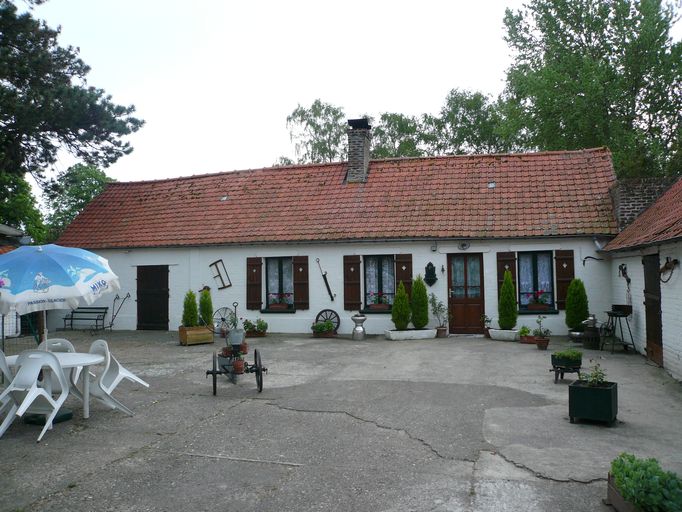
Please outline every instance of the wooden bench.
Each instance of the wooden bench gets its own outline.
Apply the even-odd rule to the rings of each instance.
[[[74,329],[74,322],[95,322],[90,324],[90,328],[97,330],[104,330],[105,326],[104,323],[109,307],[78,307],[63,317],[64,323],[64,329]]]

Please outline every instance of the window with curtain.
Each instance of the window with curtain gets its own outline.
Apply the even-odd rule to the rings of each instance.
[[[367,307],[372,304],[392,304],[395,293],[395,268],[394,257],[391,255],[383,255],[379,256],[364,256],[364,263],[365,293],[365,303]]]
[[[552,252],[522,252],[518,253],[518,274],[519,302],[522,309],[527,308],[529,304],[535,303],[546,304],[552,309],[554,305]]]
[[[293,305],[294,299],[293,288],[293,266],[291,257],[277,257],[275,258],[266,258],[266,283],[267,305],[276,304],[282,304]]]

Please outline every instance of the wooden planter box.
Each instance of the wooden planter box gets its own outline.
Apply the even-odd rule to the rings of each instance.
[[[582,359],[578,361],[570,360],[561,358],[556,356],[553,353],[551,356],[551,362],[552,366],[556,367],[560,367],[574,369],[580,369],[582,361]]]
[[[640,509],[636,507],[630,502],[625,500],[620,493],[620,492],[616,487],[613,477],[610,472],[608,475],[607,488],[607,497],[604,501],[605,504],[613,506],[617,512],[640,512]]]
[[[529,335],[525,335],[527,336],[520,336],[520,343],[525,344],[535,344],[535,340],[536,340],[535,336]]]
[[[369,304],[368,307],[369,310],[386,311],[390,310],[390,305],[388,304],[383,303],[379,303],[377,304]]]
[[[547,304],[531,303],[527,305],[527,310],[530,311],[545,311],[549,310],[549,305]]]
[[[267,309],[272,310],[285,310],[289,309],[290,304],[286,303],[273,303],[268,305]]]
[[[180,344],[184,346],[191,345],[213,343],[214,341],[214,333],[206,327],[201,326],[197,327],[189,327],[179,326],[179,332]]]
[[[618,409],[618,404],[617,383],[611,382],[606,382],[601,386],[589,387],[586,381],[577,380],[569,385],[569,412],[570,422],[573,423],[576,418],[604,422],[611,424],[616,420]]]

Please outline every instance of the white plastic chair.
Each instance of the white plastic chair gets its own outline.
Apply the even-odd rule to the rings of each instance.
[[[0,438],[14,420],[18,407],[10,396],[7,396],[0,401],[0,415],[4,413],[7,415],[0,426]],[[14,375],[11,371],[6,361],[5,354],[0,349],[0,376],[4,377],[4,382],[8,385],[12,382]]]
[[[65,375],[55,355],[48,351],[42,350],[23,351],[17,359],[16,365],[17,371],[13,380],[0,396],[0,401],[10,396],[14,403],[11,407],[12,415],[21,416],[31,407],[31,413],[46,414],[45,424],[37,440],[39,443],[47,430],[52,428],[52,422],[60,408],[66,400],[68,393],[69,385]],[[62,391],[56,399],[47,391],[39,386],[38,379],[39,373],[44,368],[49,369],[56,378]],[[11,422],[6,419],[2,426],[5,430]],[[4,429],[0,434],[4,434]]]
[[[93,354],[103,355],[104,359],[104,368],[101,374],[97,378],[94,384],[90,389],[90,393],[112,409],[118,409],[127,414],[133,417],[133,412],[119,401],[112,396],[112,392],[124,378],[148,387],[150,385],[122,366],[109,351],[108,346],[105,340],[95,340],[91,345],[89,352]]]
[[[72,353],[76,352],[74,345],[69,340],[60,338],[53,338],[41,342],[38,346],[38,350],[46,350],[51,352]],[[67,375],[68,382],[70,383],[69,392],[79,399],[82,403],[83,399],[83,395],[76,385],[80,374],[82,370],[82,367],[77,367],[68,370]],[[59,384],[53,376],[50,383],[52,392],[59,393],[61,390]]]

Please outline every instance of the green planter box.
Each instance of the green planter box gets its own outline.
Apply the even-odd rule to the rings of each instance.
[[[611,382],[606,382],[601,386],[592,387],[588,386],[586,381],[577,380],[569,385],[569,412],[570,422],[574,423],[575,418],[604,422],[611,424],[615,421],[618,410],[618,404],[617,383]]]

